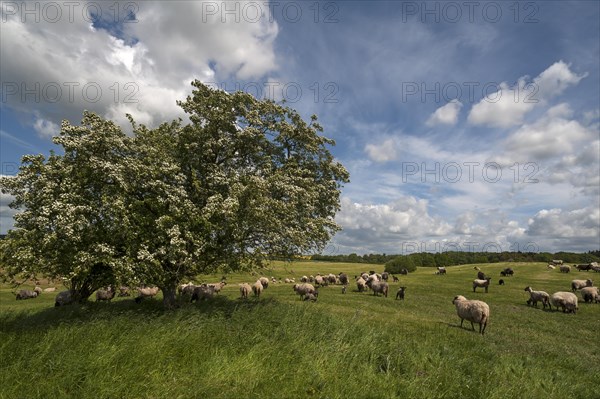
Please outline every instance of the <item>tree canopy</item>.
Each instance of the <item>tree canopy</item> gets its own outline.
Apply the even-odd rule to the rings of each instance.
[[[52,140],[63,149],[64,154],[24,156],[18,175],[0,179],[1,190],[16,197],[11,206],[20,211],[15,217],[15,227],[3,242],[2,256],[8,278],[18,275],[62,278],[83,299],[100,286],[110,282],[156,285],[161,288],[167,307],[174,303],[176,285],[183,279],[202,273],[247,269],[259,265],[270,256],[291,256],[321,249],[340,227],[333,220],[340,207],[340,188],[349,178],[348,172],[327,149],[335,142],[320,135],[323,130],[313,115],[308,123],[293,109],[269,100],[259,100],[244,92],[227,93],[194,81],[192,94],[179,104],[189,117],[188,124],[178,119],[153,128],[139,125],[129,116],[133,129],[133,135],[126,135],[118,125],[86,111],[79,126],[63,121],[60,135]]]

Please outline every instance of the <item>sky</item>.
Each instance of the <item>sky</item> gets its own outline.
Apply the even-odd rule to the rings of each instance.
[[[447,250],[482,251],[584,251],[600,249],[600,1],[487,2],[335,1],[253,1],[1,2],[0,35],[1,102],[0,107],[0,175],[15,175],[23,155],[57,150],[50,138],[58,133],[63,118],[77,124],[87,109],[129,128],[125,113],[150,127],[183,115],[175,102],[190,95],[194,78],[227,91],[243,90],[258,97],[283,101],[307,118],[316,113],[326,135],[337,142],[330,152],[349,170],[351,181],[342,188],[341,209],[335,219],[342,228],[325,248],[323,254],[440,252]],[[12,228],[11,197],[0,193],[0,234]]]

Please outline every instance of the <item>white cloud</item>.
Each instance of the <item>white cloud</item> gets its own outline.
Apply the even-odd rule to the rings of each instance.
[[[35,131],[42,137],[47,138],[51,138],[59,134],[61,128],[57,124],[51,121],[38,117],[35,122],[33,126]]]
[[[600,209],[596,207],[587,207],[585,208],[577,209],[566,211],[557,208],[553,209],[542,209],[529,219],[528,224],[527,235],[534,236],[548,237],[549,239],[570,238],[582,238],[595,239],[595,245],[599,245],[600,233]]]
[[[365,151],[368,155],[370,159],[376,162],[384,162],[391,161],[397,159],[398,154],[396,148],[396,144],[394,139],[386,139],[386,140],[380,144],[367,144],[365,147]]]
[[[447,104],[437,109],[429,118],[426,123],[427,126],[434,126],[442,124],[447,125],[453,125],[457,124],[459,112],[463,105],[460,101],[455,99],[451,101]]]
[[[495,127],[506,128],[523,123],[524,116],[532,110],[539,104],[544,104],[550,99],[560,94],[568,87],[578,84],[588,74],[578,75],[570,70],[569,65],[562,61],[558,61],[545,70],[530,83],[527,77],[521,77],[515,86],[511,86],[503,81],[496,92],[489,94],[478,103],[473,106],[468,116],[468,122],[473,125],[485,125]]]

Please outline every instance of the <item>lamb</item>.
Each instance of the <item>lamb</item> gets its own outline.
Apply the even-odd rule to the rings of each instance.
[[[491,280],[489,277],[484,280],[477,279],[473,280],[473,292],[476,292],[476,288],[479,287],[480,287],[484,288],[486,293],[488,292],[488,288]]]
[[[150,297],[148,298],[153,298],[158,293],[159,289],[158,287],[141,287],[139,288],[138,289],[138,296],[135,300],[136,303],[138,303],[145,298]]]
[[[389,287],[387,282],[377,281],[370,280],[366,282],[369,287],[373,292],[374,296],[376,296],[380,293],[382,293],[387,299]]]
[[[342,290],[342,294],[345,294],[347,290],[348,285],[347,287],[347,285],[343,285]]]
[[[396,294],[396,300],[399,299],[404,300],[406,287],[403,286],[399,288]]]
[[[110,302],[114,297],[116,293],[112,287],[113,286],[109,286],[106,290],[102,289],[97,290],[96,293],[96,301],[106,301]]]
[[[475,330],[473,323],[479,323],[479,331],[483,336],[489,319],[490,313],[489,305],[482,301],[476,300],[467,300],[463,295],[459,295],[454,298],[452,302],[455,306],[459,317],[461,320],[461,328],[465,319],[471,322],[473,331]]]
[[[586,280],[572,280],[571,284],[571,288],[573,292],[582,288],[587,287],[591,287],[593,286],[593,282],[590,278]]]
[[[72,297],[74,296],[72,291],[68,290],[69,291],[63,291],[58,293],[55,299],[55,307],[64,306],[72,303],[74,298]]]
[[[393,282],[399,282],[399,278],[393,275],[392,276]]]
[[[530,299],[526,301],[528,305],[533,304],[533,306],[537,307],[537,301],[541,301],[545,310],[546,306],[550,307],[549,301],[550,297],[548,293],[544,291],[534,291],[533,292],[532,287],[528,286],[523,290],[530,293]]]
[[[20,290],[16,295],[16,300],[23,300],[36,298],[38,296],[38,292],[37,292],[33,290]]]
[[[311,294],[315,296],[315,297],[318,296],[318,292],[312,284],[307,283],[304,283],[300,284],[295,284],[293,287],[294,291],[300,296],[300,299],[304,299],[304,298],[307,294]]]
[[[131,296],[129,287],[124,286],[120,286],[119,288],[119,292],[118,296],[121,297],[127,297]]]
[[[260,282],[263,288],[263,289],[267,289],[269,284],[269,279],[265,277],[260,277],[258,281]]]
[[[505,283],[506,282],[502,279],[499,280],[499,285],[504,285]]]
[[[408,270],[406,268],[402,268],[404,269],[401,269],[399,273],[402,275],[408,275]]]
[[[574,313],[578,310],[578,300],[576,295],[570,292],[556,292],[550,296],[550,304],[558,309],[560,306],[563,310],[564,313],[568,311]]]
[[[367,285],[365,280],[363,277],[359,277],[356,282],[358,291],[361,292],[366,291],[367,287]]]
[[[563,265],[559,266],[559,269],[561,273],[569,273],[571,269],[570,266],[566,265]]]
[[[252,286],[252,290],[255,296],[259,298],[264,288],[263,284],[261,282],[259,278]]]
[[[202,285],[194,287],[191,299],[190,303],[191,302],[198,301],[204,299],[210,299],[214,296],[215,290],[215,286],[211,285],[202,284]]]
[[[383,272],[382,275],[382,280],[386,281],[387,282],[389,277],[389,273],[387,272]]]
[[[246,299],[247,299],[252,289],[252,287],[247,283],[241,283],[243,284],[239,284],[240,296],[241,298]]]
[[[580,292],[581,292],[582,298],[586,303],[591,302],[599,303],[600,301],[600,291],[598,287],[585,287],[583,288],[582,288]]]

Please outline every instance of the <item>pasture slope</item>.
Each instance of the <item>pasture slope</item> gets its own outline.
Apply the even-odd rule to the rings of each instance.
[[[493,279],[488,293],[473,293],[471,283],[477,274],[472,265],[449,267],[447,276],[435,276],[433,268],[421,268],[391,284],[389,298],[358,292],[353,284],[343,296],[340,286],[322,287],[316,303],[300,302],[289,284],[271,284],[259,299],[240,300],[237,282],[254,282],[257,277],[246,274],[228,275],[229,283],[215,300],[183,305],[175,311],[163,311],[159,300],[148,300],[138,305],[128,298],[115,298],[112,303],[90,303],[59,308],[53,308],[54,292],[28,301],[16,301],[10,287],[0,287],[0,398],[384,398],[503,398],[600,398],[600,304],[580,303],[577,315],[528,307],[525,286],[550,292],[569,291],[571,279],[587,277],[600,281],[600,273],[574,271],[565,275],[540,263],[500,263],[477,265]],[[383,265],[301,262],[287,263],[275,262],[260,275],[279,278],[294,277],[298,280],[304,274],[347,272],[350,278],[362,271],[383,271]],[[485,337],[471,331],[468,321],[462,329],[451,301],[456,294],[487,301],[492,311]],[[511,266],[516,275],[504,278],[506,284],[499,287],[500,269]],[[407,286],[405,301],[393,299],[398,286]],[[199,276],[197,281],[216,282],[221,276]]]

